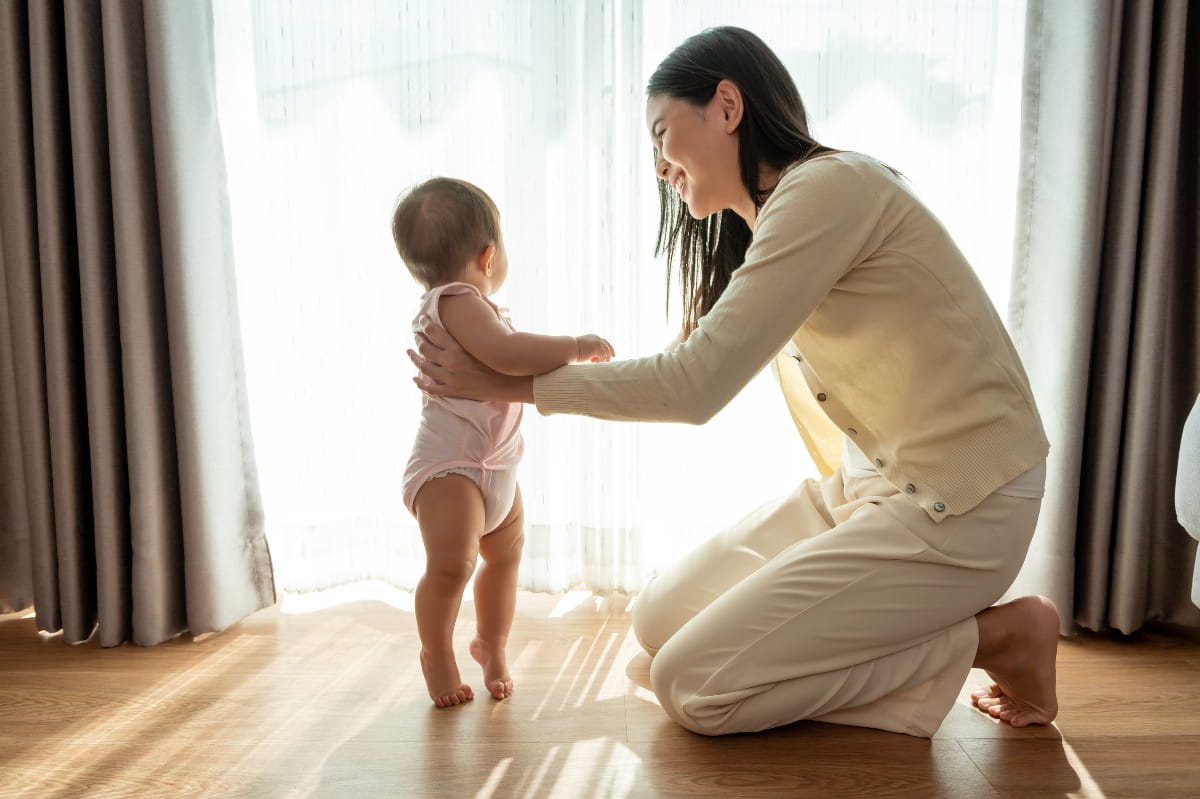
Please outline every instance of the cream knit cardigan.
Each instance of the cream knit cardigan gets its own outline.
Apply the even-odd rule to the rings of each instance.
[[[970,511],[990,493],[1045,459],[1049,447],[1025,372],[1001,320],[973,270],[938,219],[918,200],[906,182],[880,163],[859,153],[841,152],[790,166],[759,213],[752,243],[722,296],[685,341],[657,355],[611,363],[566,366],[534,379],[535,404],[542,414],[573,413],[614,420],[705,423],[763,368],[775,360],[790,410],[817,464],[830,468],[840,459],[832,450],[831,425],[851,438],[881,473],[935,520]]]

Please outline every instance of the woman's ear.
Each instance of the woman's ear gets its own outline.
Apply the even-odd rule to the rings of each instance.
[[[717,105],[717,109],[723,116],[724,130],[726,134],[731,134],[736,131],[741,121],[744,109],[741,91],[733,82],[723,78],[718,84],[713,98]]]
[[[477,265],[480,271],[485,275],[490,277],[492,270],[492,264],[497,249],[495,244],[490,244],[481,251],[477,259]]]

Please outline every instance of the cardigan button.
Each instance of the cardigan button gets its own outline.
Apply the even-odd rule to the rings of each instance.
[[[818,400],[818,401],[822,402],[826,401],[827,397],[826,393],[821,392],[816,395]]]
[[[905,493],[912,495],[916,492],[916,488],[914,484],[908,482],[904,488]]]
[[[940,501],[934,503],[933,508],[935,512],[940,513],[944,512],[946,507],[944,503]]]
[[[876,458],[874,462],[877,467],[881,467],[883,466],[883,462],[880,458]]]
[[[854,428],[848,428],[847,432],[852,436],[856,436],[859,432]]]
[[[798,364],[802,363],[803,361],[802,357],[798,355],[794,355],[792,356]]]

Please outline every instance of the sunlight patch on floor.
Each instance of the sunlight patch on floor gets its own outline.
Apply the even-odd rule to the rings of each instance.
[[[537,720],[541,717],[542,713],[554,690],[559,686],[563,679],[563,675],[580,647],[582,639],[576,638],[571,644],[556,674],[551,683],[551,689],[546,692],[538,706],[531,716],[531,720]],[[565,703],[565,698],[558,708],[561,712]]]
[[[505,757],[493,768],[488,778],[475,795],[476,799],[489,799],[494,795],[496,790],[500,785],[507,770],[512,761],[512,757]]]
[[[380,601],[402,611],[412,612],[414,608],[413,592],[402,590],[382,581],[363,581],[325,590],[301,593],[284,593],[279,603],[280,612],[289,615],[311,613],[354,602],[369,601]]]
[[[1067,740],[1063,739],[1062,744],[1064,754],[1070,767],[1075,771],[1080,783],[1078,790],[1066,794],[1071,799],[1104,799],[1105,795],[1073,748]]]
[[[583,790],[589,790],[593,796],[618,797],[628,796],[633,789],[640,758],[624,745],[606,738],[593,738],[572,743],[567,753],[558,778],[550,792],[551,796],[579,796]]]
[[[638,685],[630,683],[629,692],[633,698],[642,700],[655,705],[660,705],[659,701],[656,695],[651,691]]]
[[[593,598],[593,593],[589,590],[574,590],[566,592],[551,611],[548,618],[552,619],[559,618],[565,615],[585,603],[589,598]],[[597,609],[601,600],[599,597],[594,597]]]

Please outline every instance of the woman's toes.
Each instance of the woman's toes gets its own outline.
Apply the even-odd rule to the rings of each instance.
[[[981,709],[986,709],[987,706],[997,701],[1005,695],[996,684],[992,686],[978,689],[972,692],[971,697],[974,704]]]
[[[991,707],[1000,704],[1002,700],[1000,698],[989,696],[984,696],[976,699],[976,705],[983,710],[987,710]]]
[[[1011,725],[1015,727],[1024,727],[1037,722],[1038,720],[1033,713],[1026,712],[1028,713],[1016,713],[1008,720]]]

